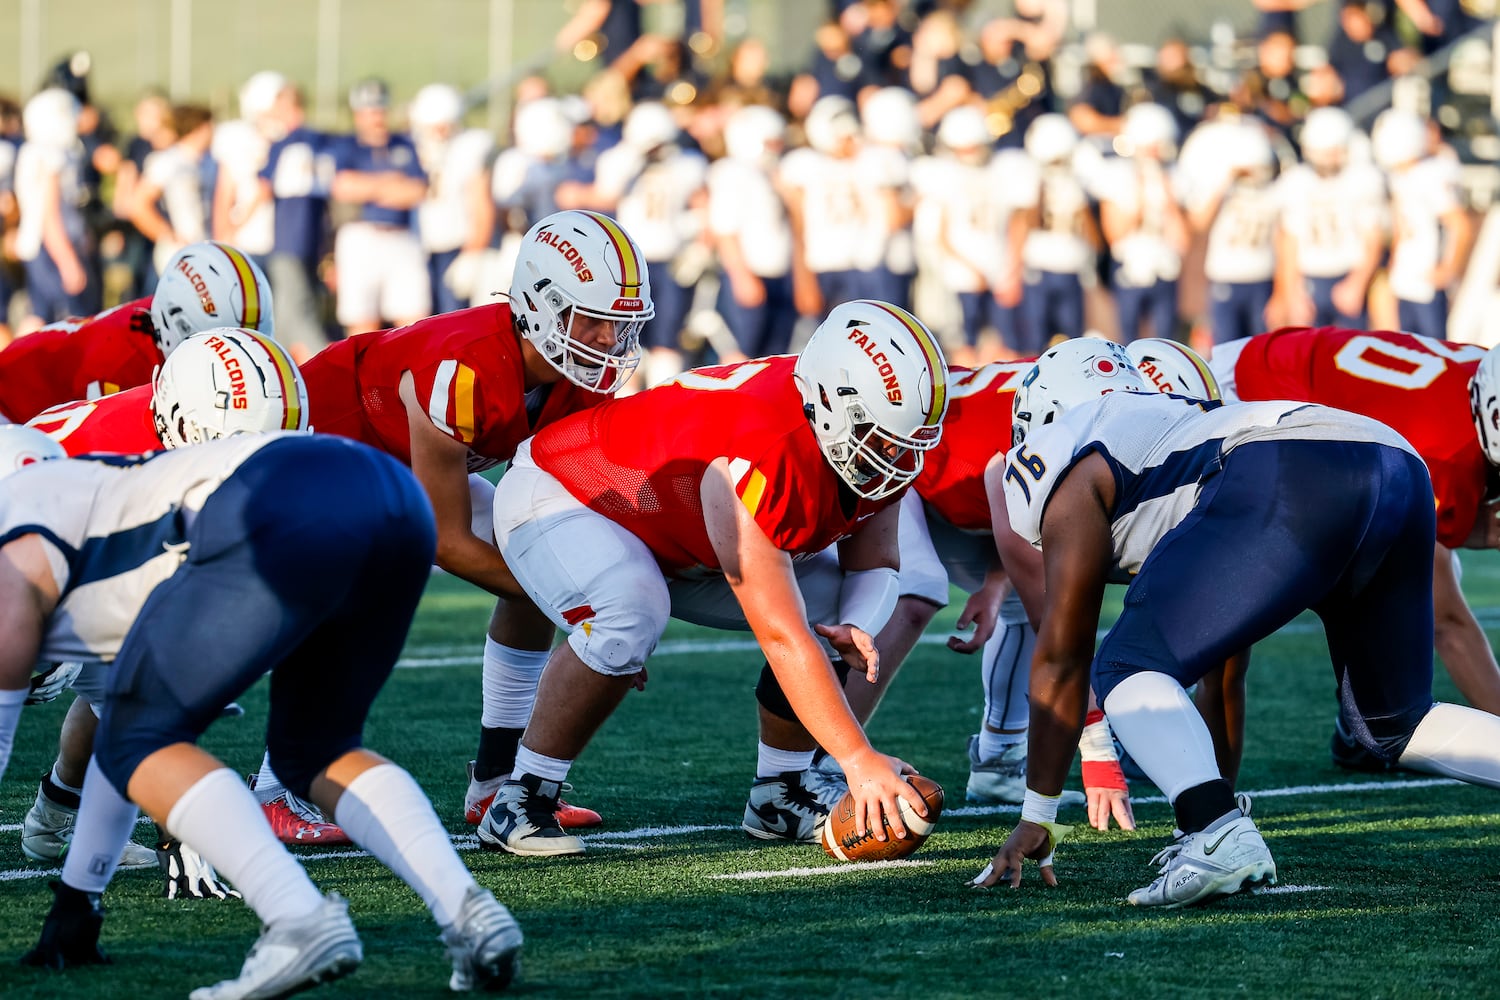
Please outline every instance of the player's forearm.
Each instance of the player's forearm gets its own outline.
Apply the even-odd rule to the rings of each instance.
[[[396,209],[412,209],[418,206],[425,198],[428,186],[426,180],[392,173],[383,175],[379,184],[377,202],[384,207]]]
[[[440,568],[497,596],[523,599],[527,596],[509,569],[503,557],[496,548],[466,531],[444,538],[441,531],[435,561]]]
[[[1056,796],[1061,794],[1081,735],[1089,699],[1089,660],[1070,655],[1053,657],[1039,644],[1032,666],[1030,689],[1031,708],[1028,738],[1027,787],[1043,795]]]
[[[839,761],[872,748],[849,706],[826,654],[810,633],[805,631],[802,635],[756,635],[761,647],[797,718],[821,747]]]

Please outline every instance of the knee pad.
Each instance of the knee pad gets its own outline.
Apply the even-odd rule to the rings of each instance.
[[[670,604],[664,582],[660,587],[636,593],[629,607],[610,609],[580,623],[570,634],[567,641],[579,658],[594,671],[609,676],[627,676],[640,671],[661,637],[670,614]]]
[[[782,688],[768,664],[763,665],[755,690],[757,703],[773,716],[788,721],[795,722],[799,721]],[[852,666],[841,659],[835,659],[832,664],[841,686],[846,680]]]

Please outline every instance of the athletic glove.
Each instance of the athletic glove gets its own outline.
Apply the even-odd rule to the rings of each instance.
[[[46,671],[33,675],[30,681],[29,692],[24,702],[26,706],[46,703],[54,700],[73,684],[83,667],[83,663],[73,662],[54,663]]]
[[[166,898],[214,898],[222,900],[231,897],[242,898],[242,894],[221,880],[210,863],[190,847],[167,835],[158,827],[158,839],[156,851],[160,868],[166,877]]]

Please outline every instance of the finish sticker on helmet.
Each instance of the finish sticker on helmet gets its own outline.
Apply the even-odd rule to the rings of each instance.
[[[242,252],[231,246],[221,243],[214,243],[228,259],[238,278],[242,289],[244,305],[244,313],[240,320],[240,326],[258,331],[261,321],[261,303],[259,297],[259,286],[249,262]],[[210,301],[204,297],[205,309],[211,314],[217,315]],[[184,272],[195,282],[195,288],[199,287],[199,278],[184,268]],[[204,296],[204,292],[200,290],[200,297]]]

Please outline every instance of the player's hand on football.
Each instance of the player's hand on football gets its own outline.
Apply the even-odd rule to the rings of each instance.
[[[242,898],[241,893],[220,880],[214,867],[193,849],[175,838],[161,837],[158,841],[156,851],[160,867],[166,878],[166,898],[214,898],[222,900],[232,897],[237,899]]]
[[[72,685],[81,671],[83,664],[76,662],[64,662],[51,665],[47,670],[32,676],[24,705],[43,704],[54,700],[65,690]]]
[[[858,627],[846,624],[825,625],[819,624],[813,627],[818,635],[828,640],[839,657],[856,670],[863,671],[869,683],[874,683],[879,677],[880,658],[872,637],[866,632]]]
[[[1053,866],[1053,851],[1056,844],[1071,828],[1049,824],[1051,828],[1022,819],[990,862],[969,884],[974,888],[987,888],[1002,884],[1015,888],[1021,884],[1023,861],[1027,859],[1039,861],[1042,882],[1049,887],[1056,886],[1058,882]]]
[[[911,810],[925,818],[929,811],[920,794],[901,776],[916,772],[912,766],[904,761],[868,748],[839,763],[844,769],[850,791],[855,800],[856,829],[859,833],[872,832],[877,841],[886,841],[888,837],[882,815],[889,824],[891,833],[898,838],[905,839],[907,832],[897,801],[903,798]]]
[[[1087,805],[1090,825],[1097,830],[1107,831],[1112,817],[1122,830],[1132,831],[1136,828],[1128,790],[1108,787],[1086,787]]]
[[[982,649],[994,632],[998,618],[1001,594],[987,593],[983,588],[970,596],[956,622],[956,629],[961,630],[974,626],[974,634],[966,638],[951,635],[947,641],[948,648],[960,653],[971,654]]]

